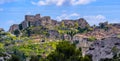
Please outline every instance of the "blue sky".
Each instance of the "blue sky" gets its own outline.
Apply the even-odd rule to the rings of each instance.
[[[42,15],[40,16],[51,16],[52,19],[57,19],[55,20],[61,21],[63,19],[77,19],[82,17],[86,19],[89,23],[89,24],[93,25],[94,24],[98,24],[99,22],[103,22],[108,21],[110,23],[119,23],[120,21],[120,0],[0,0],[0,28],[4,28],[7,31],[9,29],[10,25],[14,24],[18,24],[22,22],[24,20],[24,16],[27,15],[34,15],[39,13],[40,14]]]

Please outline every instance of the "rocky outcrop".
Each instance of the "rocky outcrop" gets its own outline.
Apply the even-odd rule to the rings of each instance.
[[[85,22],[87,21],[83,18],[81,18],[76,21],[78,24],[80,28],[85,28],[86,26],[89,27],[91,26],[87,23],[89,22]]]
[[[13,33],[15,30],[19,30],[19,25],[17,24],[12,24],[14,25],[10,26],[9,32]]]
[[[88,51],[86,51],[86,54],[92,55],[92,57],[93,61],[99,61],[101,59],[107,58],[111,58],[116,54],[120,53],[120,38],[112,37],[108,38],[107,38],[100,40],[95,41],[93,44],[92,43]]]
[[[110,58],[114,58],[112,57],[116,54],[119,54],[120,52],[120,38],[116,37],[108,37],[98,40],[96,40],[92,42],[90,42],[88,38],[90,37],[81,34],[80,36],[80,34],[76,34],[73,38],[73,43],[75,43],[77,47],[81,47],[82,49],[82,54],[83,56],[87,55],[91,55],[92,56],[92,60],[95,61],[99,61],[101,59]]]
[[[75,43],[78,48],[81,47],[82,49],[82,56],[84,57],[86,53],[86,52],[89,48],[90,46],[93,42],[88,41],[88,37],[83,35],[76,34],[73,38],[73,43]]]
[[[54,30],[50,30],[48,31],[49,35],[49,38],[54,39],[59,39],[60,37],[59,32]]]
[[[61,23],[63,22],[65,25],[65,26],[69,27],[73,27],[76,26],[77,23],[80,28],[85,28],[86,26],[90,27],[88,23],[89,22],[85,22],[87,21],[83,18],[79,18],[81,19],[73,20],[62,20]]]
[[[115,27],[117,28],[120,28],[120,23],[115,23],[111,25]]]

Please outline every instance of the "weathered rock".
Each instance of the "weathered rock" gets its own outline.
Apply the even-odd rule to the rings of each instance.
[[[115,37],[110,37],[112,38],[106,38],[102,40],[98,40],[96,41],[92,44],[91,45],[88,51],[86,51],[86,55],[87,54],[93,55],[92,56],[93,61],[99,61],[101,59],[108,58],[112,58],[114,55],[114,50],[113,49],[115,46],[118,51],[116,51],[117,55],[120,51],[120,44],[119,46],[120,42],[120,39]],[[91,48],[92,48],[92,49],[91,50]]]
[[[18,30],[19,30],[19,25],[17,24],[12,24],[14,25],[10,26],[9,32],[13,33],[13,31]]]
[[[85,22],[87,21],[83,18],[78,19],[76,22],[80,25],[78,26],[82,28],[89,27],[91,26],[87,23],[89,22]]]
[[[120,28],[120,23],[115,23],[111,25],[115,27],[117,28]]]
[[[63,34],[65,35],[62,35],[62,39],[67,41],[71,40],[71,36],[67,34]]]
[[[60,38],[60,36],[58,32],[58,31],[53,30],[49,30],[48,32],[49,34],[49,38],[56,39],[56,38]]]
[[[82,56],[84,57],[86,53],[86,51],[89,49],[90,45],[94,42],[89,42],[88,39],[89,38],[83,35],[76,34],[73,38],[73,43],[75,43],[78,48],[81,47],[82,49]]]
[[[24,29],[28,27],[28,21],[23,21],[21,24],[21,28]]]

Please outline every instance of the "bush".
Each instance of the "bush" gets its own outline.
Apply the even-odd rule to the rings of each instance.
[[[12,55],[11,59],[7,61],[20,61],[20,57],[16,55]]]
[[[88,41],[92,41],[90,42],[97,40],[95,37],[92,36],[88,38]]]
[[[56,50],[50,54],[48,56],[45,60],[48,61],[81,61],[83,59],[85,61],[85,60],[90,61],[92,60],[87,56],[86,55],[84,59],[82,56],[81,48],[77,49],[75,45],[70,43],[71,42],[65,41],[62,42],[60,42],[57,46]]]

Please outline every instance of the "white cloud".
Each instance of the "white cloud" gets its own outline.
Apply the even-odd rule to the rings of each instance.
[[[17,0],[0,0],[0,4],[2,4],[12,2],[13,2]]]
[[[75,5],[83,5],[88,4],[97,0],[70,0],[70,4]]]
[[[32,1],[31,3],[34,5],[39,5],[37,6],[45,5],[49,5],[54,4],[58,6],[60,6],[64,4],[64,3],[68,3],[72,5],[83,5],[88,4],[97,0],[40,0],[37,2]]]
[[[84,16],[82,17],[86,19],[89,24],[90,22],[90,25],[94,25],[94,24],[98,25],[100,22],[104,22],[107,21],[106,17],[102,15],[98,15],[94,16]]]
[[[76,16],[76,17],[81,15],[77,14],[79,13],[73,13],[69,15],[69,17]]]
[[[41,1],[37,2],[37,3],[32,1],[31,3],[34,5],[39,5],[37,6],[45,5],[47,4],[43,1]]]
[[[77,13],[73,13],[71,14],[63,14],[59,16],[56,17],[57,20],[60,21],[64,19],[72,19],[79,18],[81,16]]]
[[[45,5],[56,4],[54,5],[60,6],[66,1],[64,0],[46,0],[42,1],[44,0],[40,0],[37,2],[32,2],[34,1],[30,2],[34,5],[39,5],[37,6]]]

